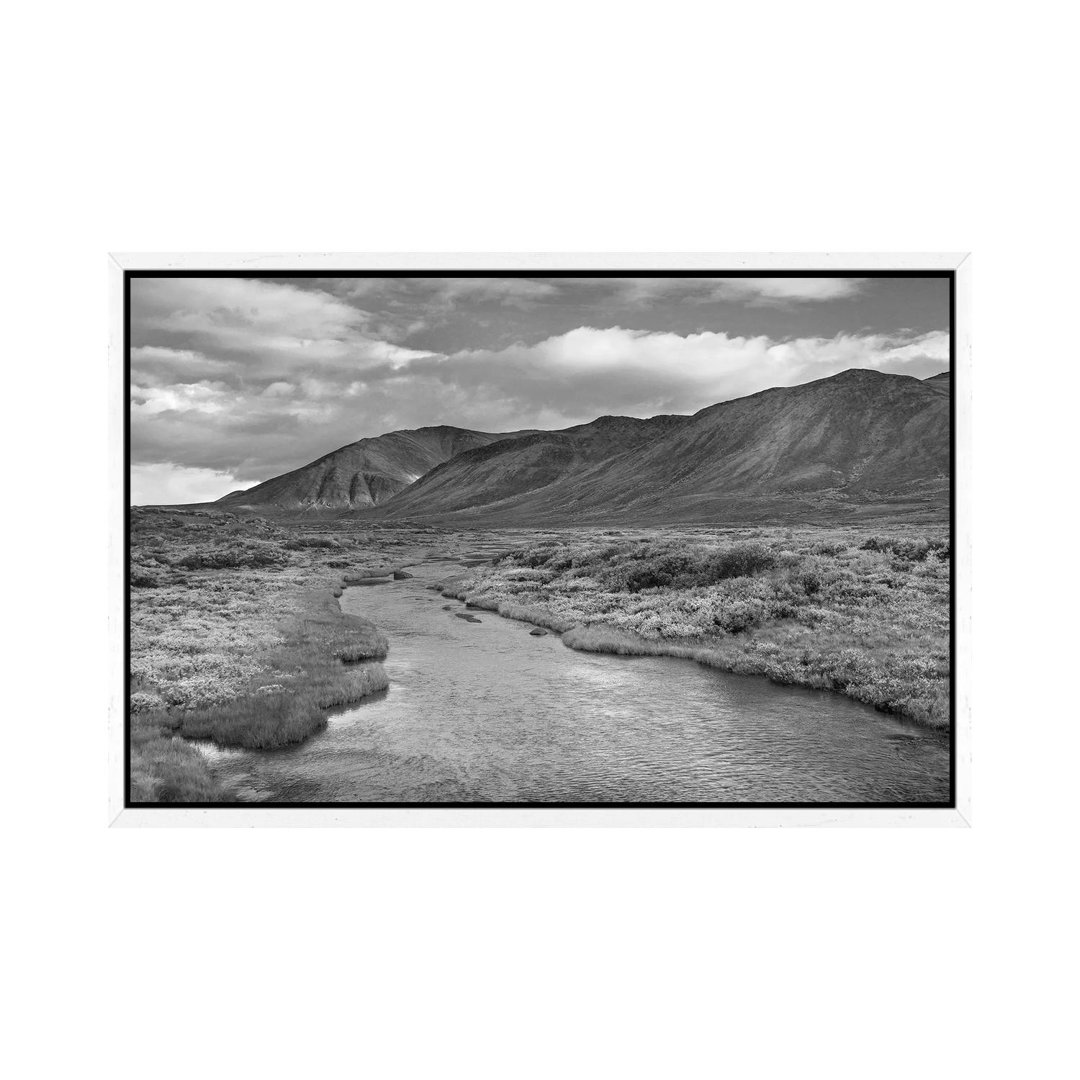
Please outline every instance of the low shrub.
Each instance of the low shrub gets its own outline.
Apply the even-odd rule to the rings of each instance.
[[[875,536],[868,539],[859,547],[863,550],[887,553],[903,561],[923,561],[932,552],[948,559],[951,549],[951,541],[947,538],[935,538],[885,537]]]
[[[307,536],[288,539],[283,546],[290,550],[315,549],[337,549],[342,546],[338,540],[330,537],[314,536]]]
[[[729,579],[754,575],[775,568],[778,556],[768,546],[755,542],[744,542],[717,549],[692,549],[673,551],[666,547],[626,550],[618,548],[597,553],[593,563],[610,561],[612,565],[597,575],[599,581],[608,588],[634,593],[656,588],[686,589],[710,586]]]
[[[735,634],[740,633],[760,624],[766,616],[767,612],[766,604],[760,600],[751,599],[749,600],[739,600],[726,605],[714,618],[715,625],[729,634]]]
[[[726,579],[753,575],[774,568],[777,564],[776,554],[764,544],[752,541],[732,545],[706,558],[701,579],[698,584],[709,585]]]
[[[819,542],[810,548],[811,553],[818,555],[834,556],[842,553],[847,550],[848,545],[840,542]]]
[[[186,553],[174,562],[174,566],[186,569],[210,569],[259,568],[282,565],[288,562],[288,557],[276,543],[257,540],[237,539],[226,543],[212,545]]]

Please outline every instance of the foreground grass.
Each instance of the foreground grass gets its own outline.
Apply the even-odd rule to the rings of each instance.
[[[131,591],[131,796],[135,802],[207,802],[236,797],[217,782],[212,765],[190,740],[210,740],[221,746],[272,749],[301,741],[325,727],[327,711],[385,689],[386,639],[370,622],[342,613],[336,600],[345,584],[384,580],[404,563],[434,552],[471,568],[442,591],[486,609],[563,633],[564,644],[587,651],[684,656],[733,672],[764,675],[778,682],[833,690],[933,727],[949,725],[949,568],[947,531],[928,529],[724,529],[502,531],[497,533],[313,522],[279,526],[227,513],[132,511]]]
[[[918,531],[841,529],[695,531],[684,535],[628,537],[612,533],[552,539],[504,554],[493,566],[477,569],[443,587],[447,594],[501,614],[562,632],[566,646],[589,651],[688,657],[731,672],[764,675],[779,683],[834,690],[888,712],[940,729],[949,725],[949,541],[946,531],[922,528]]]
[[[327,710],[353,703],[388,687],[380,662],[387,654],[387,638],[366,620],[342,613],[337,601],[344,578],[387,572],[388,549],[401,545],[396,538],[305,536],[255,518],[212,513],[134,510],[131,519],[131,798],[138,802],[214,801],[233,797],[216,780],[209,762],[188,740],[210,740],[220,746],[271,750],[298,742],[325,728]]]

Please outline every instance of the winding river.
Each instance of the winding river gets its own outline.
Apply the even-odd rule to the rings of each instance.
[[[413,579],[345,590],[341,606],[374,622],[390,635],[389,691],[331,716],[327,730],[297,747],[271,752],[208,749],[218,770],[248,799],[295,802],[942,802],[948,798],[948,744],[943,736],[896,720],[834,693],[776,686],[761,678],[725,674],[684,659],[587,654],[566,648],[556,634],[533,638],[530,626],[481,611],[470,612],[427,587],[459,566],[435,562],[412,567]]]

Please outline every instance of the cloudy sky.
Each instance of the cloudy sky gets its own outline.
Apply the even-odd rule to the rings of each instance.
[[[577,278],[572,277],[428,278],[148,277],[131,280],[131,441],[133,503],[205,501],[293,469],[356,439],[401,429],[442,423],[489,431],[567,427],[606,414],[685,413],[769,387],[799,384],[857,366],[924,377],[948,368],[948,282],[941,278]]]

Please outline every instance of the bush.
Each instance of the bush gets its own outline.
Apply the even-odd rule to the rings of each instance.
[[[508,564],[533,569],[547,566],[555,554],[556,549],[551,544],[541,544],[527,551],[514,550],[495,557],[492,561],[492,565]]]
[[[903,561],[924,561],[929,553],[933,552],[947,559],[951,552],[951,541],[947,538],[901,538],[876,536],[868,539],[861,545],[861,549],[890,554]]]
[[[777,564],[777,558],[774,552],[764,544],[753,542],[739,543],[708,557],[701,580],[695,584],[709,585],[725,579],[748,576],[767,570],[773,569]]]
[[[631,592],[638,592],[644,589],[677,585],[681,579],[685,580],[692,576],[696,568],[688,555],[671,554],[640,563],[626,569],[622,587]]]
[[[819,565],[813,563],[809,563],[800,568],[792,577],[792,582],[808,596],[816,595],[823,587],[825,583],[825,577]]]
[[[234,540],[227,543],[189,552],[174,562],[174,566],[186,569],[258,568],[281,565],[288,561],[288,556],[274,543],[256,540]]]
[[[748,542],[735,544],[722,549],[704,549],[672,550],[672,546],[627,547],[613,546],[590,553],[589,557],[575,556],[572,561],[580,576],[591,570],[599,586],[615,591],[637,592],[655,588],[691,589],[711,586],[728,579],[746,577],[777,567],[776,553],[763,544]]]
[[[812,554],[821,555],[834,556],[842,553],[847,550],[847,544],[835,542],[819,542],[810,549]]]
[[[736,634],[760,624],[765,613],[765,604],[759,600],[747,600],[737,601],[724,607],[714,618],[714,623],[726,632]]]
[[[299,550],[307,548],[334,549],[340,548],[340,544],[336,539],[328,537],[308,536],[288,539],[283,546],[288,550]]]

